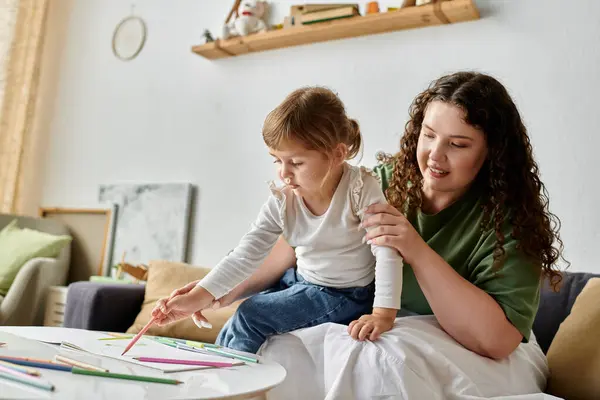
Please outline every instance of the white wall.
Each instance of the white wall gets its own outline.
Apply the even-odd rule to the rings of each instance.
[[[411,99],[438,75],[459,69],[475,69],[493,74],[506,84],[519,106],[528,126],[543,176],[551,196],[551,209],[562,218],[562,233],[572,270],[600,271],[595,250],[600,237],[596,179],[600,118],[595,101],[600,90],[599,1],[580,1],[575,8],[560,0],[479,1],[482,20],[448,26],[407,31],[273,51],[212,62],[191,53],[190,46],[200,42],[204,27],[217,34],[232,1],[148,0],[137,2],[136,13],[146,19],[149,29],[147,44],[137,59],[125,63],[113,57],[110,46],[113,28],[130,10],[130,3],[119,0],[63,0],[51,2],[42,89],[46,122],[43,126],[51,136],[46,155],[41,202],[43,206],[96,206],[99,183],[188,181],[198,186],[190,261],[211,266],[232,248],[246,229],[268,194],[265,182],[276,175],[259,133],[264,117],[289,91],[306,84],[324,84],[338,91],[351,115],[360,121],[366,144],[363,164],[373,166],[376,150],[396,151]],[[283,16],[293,0],[279,1],[272,14]]]

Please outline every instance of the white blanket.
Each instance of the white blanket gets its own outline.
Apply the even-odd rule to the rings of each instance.
[[[370,399],[391,399],[470,400],[481,399],[540,400],[558,398],[542,393],[548,373],[546,359],[533,336],[529,343],[520,345],[507,360],[495,361],[480,356],[464,348],[443,331],[433,315],[398,318],[393,329],[374,342],[357,342],[346,333],[347,326],[330,323],[270,338],[258,353],[283,365],[287,372],[287,377],[283,383],[269,392],[268,400],[317,399],[335,400]]]

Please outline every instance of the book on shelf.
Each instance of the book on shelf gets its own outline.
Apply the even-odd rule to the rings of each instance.
[[[310,24],[344,18],[354,17],[360,15],[358,8],[354,6],[348,6],[344,7],[330,9],[305,13],[299,16],[301,23],[305,25]]]

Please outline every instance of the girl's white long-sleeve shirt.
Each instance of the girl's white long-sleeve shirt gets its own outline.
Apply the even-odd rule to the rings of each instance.
[[[302,198],[294,194],[290,188],[277,188],[271,182],[271,195],[262,207],[249,232],[244,235],[236,248],[212,269],[198,284],[206,289],[217,299],[230,292],[233,288],[252,275],[268,255],[281,234],[295,250],[298,273],[309,282],[318,285],[335,288],[363,287],[375,280],[375,294],[374,307],[400,309],[403,261],[396,249],[362,243],[367,230],[358,227],[363,217],[361,210],[374,203],[387,203],[378,180],[365,167],[357,167],[347,164],[327,211],[322,215],[316,216],[307,208]]]

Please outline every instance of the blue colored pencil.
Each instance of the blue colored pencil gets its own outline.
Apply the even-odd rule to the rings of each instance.
[[[48,361],[37,360],[35,361],[24,358],[14,357],[0,356],[0,360],[23,366],[33,367],[40,368],[58,370],[71,372],[72,367],[55,363]]]

